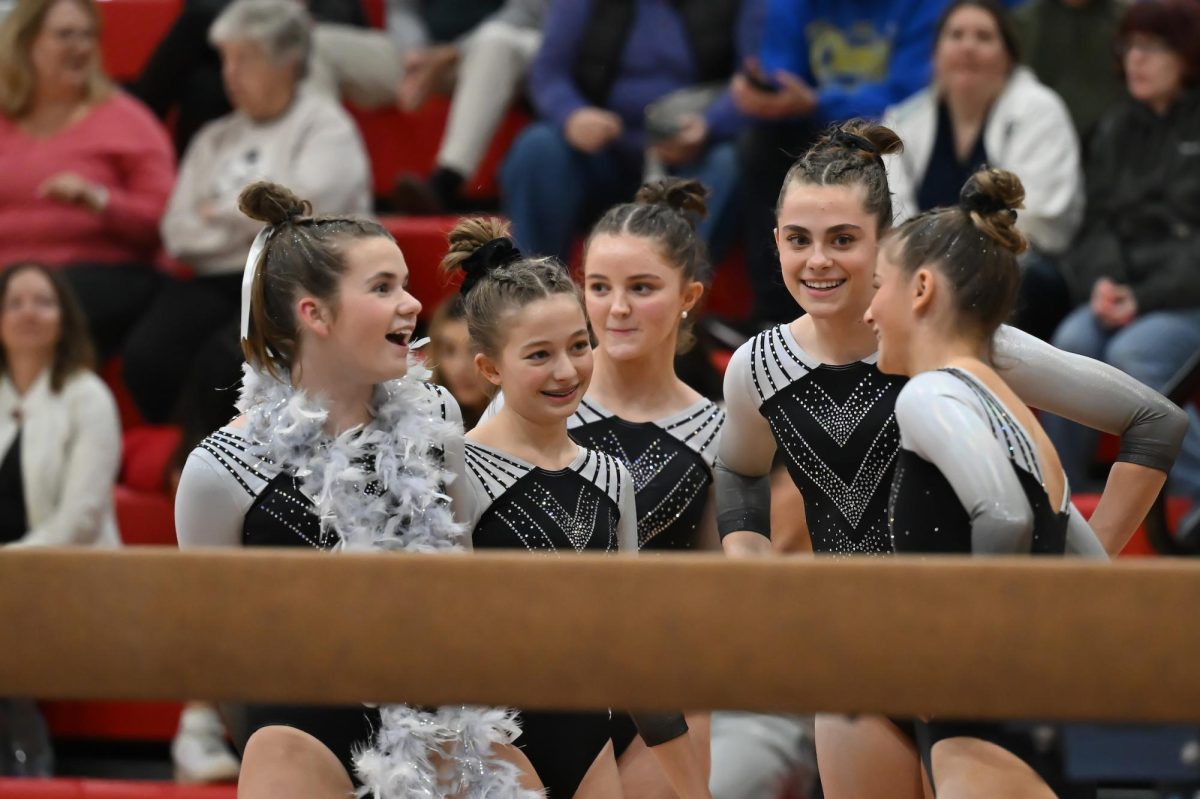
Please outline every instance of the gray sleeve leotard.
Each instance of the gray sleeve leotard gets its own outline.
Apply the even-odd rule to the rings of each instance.
[[[1034,445],[1014,421],[1011,433],[1026,438],[1025,447],[1011,447],[997,437],[995,421],[980,401],[980,393],[963,380],[941,370],[919,374],[903,388],[896,403],[896,418],[900,431],[902,448],[935,465],[945,478],[971,519],[971,551],[978,554],[1008,554],[1029,552],[1034,523],[1033,510],[1012,465],[1035,474],[1042,473]],[[1076,511],[1068,519],[1067,551],[1071,554],[1105,557],[1103,548],[1090,528]]]

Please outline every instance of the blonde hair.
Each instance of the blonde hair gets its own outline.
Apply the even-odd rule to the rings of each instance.
[[[21,119],[32,110],[37,77],[34,71],[31,54],[34,40],[41,31],[49,10],[59,2],[73,2],[89,16],[98,35],[101,25],[101,19],[94,0],[19,0],[0,27],[0,112],[10,119]],[[104,72],[101,63],[99,46],[94,53],[84,98],[85,102],[96,102],[109,96],[113,90],[113,83]]]

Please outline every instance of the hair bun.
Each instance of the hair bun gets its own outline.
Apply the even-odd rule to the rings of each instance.
[[[483,279],[497,270],[503,269],[522,259],[522,253],[510,238],[503,236],[488,241],[462,260],[460,267],[464,275],[463,281],[460,287],[460,293],[465,296]]]
[[[289,189],[279,184],[267,181],[258,181],[245,187],[239,195],[239,208],[246,216],[273,226],[301,217],[312,216],[312,205],[306,200],[300,199]]]
[[[493,217],[465,217],[460,219],[448,234],[448,249],[440,264],[440,269],[447,274],[463,273],[466,277],[469,268],[474,270],[481,261],[490,261],[490,255],[483,255],[473,260],[470,268],[466,262],[487,245],[496,240],[506,240],[511,244],[508,221]],[[493,245],[494,249],[502,245]]]
[[[1017,209],[1023,208],[1025,190],[1020,180],[1014,173],[1004,170],[991,168],[978,171],[970,177],[960,192],[960,205],[980,231],[1017,254],[1023,253],[1028,247],[1028,242],[1016,227]]]
[[[641,205],[659,205],[668,207],[687,216],[692,214],[701,219],[707,215],[707,204],[708,188],[698,180],[673,177],[668,177],[642,186],[635,195],[634,202]]]
[[[859,152],[866,158],[879,159],[883,156],[898,153],[903,150],[903,143],[899,136],[890,128],[862,119],[852,119],[829,130],[825,141]]]

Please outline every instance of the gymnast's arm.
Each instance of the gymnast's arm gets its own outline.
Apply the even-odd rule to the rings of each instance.
[[[466,527],[461,541],[465,549],[472,550],[471,526],[470,522],[473,509],[474,499],[468,484],[465,462],[465,439],[462,429],[462,419],[460,406],[447,389],[437,386],[438,392],[441,398],[444,418],[455,426],[455,433],[448,438],[444,445],[444,469],[452,476],[445,488],[446,495],[450,498],[451,510],[455,520]]]
[[[759,412],[757,398],[750,376],[751,341],[744,344],[735,352],[726,371],[724,389],[727,416],[714,469],[714,489],[717,526],[725,553],[732,556],[771,554],[772,550],[770,539],[770,475],[776,444],[768,422]]]
[[[1002,444],[996,440],[988,423],[975,408],[971,399],[962,395],[970,390],[956,378],[942,372],[925,372],[911,379],[897,398],[896,417],[901,435],[901,446],[937,467],[949,483],[971,520],[972,553],[987,555],[1004,555],[1029,551],[1033,528],[1033,512]]]
[[[175,522],[179,549],[210,547],[235,547],[241,545],[245,514],[254,499],[238,483],[235,477],[207,451],[197,448],[188,457],[181,475],[175,499]]]
[[[697,758],[687,723],[682,712],[630,713],[645,744],[651,749],[677,795],[687,797],[708,797],[707,779]],[[621,551],[636,554],[638,550],[637,516],[634,485],[627,469],[618,463],[621,484],[618,544]]]
[[[1187,415],[1162,395],[1115,368],[1095,360],[1060,350],[1014,328],[1003,327],[995,336],[995,361],[1002,377],[1025,403],[1101,431],[1121,436],[1121,449],[1089,525],[1111,556],[1122,549],[1146,515],[1163,486],[1187,430]]]
[[[1109,554],[1089,524],[1082,516],[1076,507],[1072,503],[1069,508],[1069,518],[1066,536],[1066,543],[1065,554],[1075,556],[1099,560],[1109,560]]]

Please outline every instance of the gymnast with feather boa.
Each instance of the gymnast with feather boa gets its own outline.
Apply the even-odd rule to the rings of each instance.
[[[256,183],[243,190],[239,206],[248,216],[266,223],[249,254],[242,292],[242,344],[247,360],[237,419],[206,438],[188,457],[176,498],[176,520],[180,547],[281,546],[334,550],[453,551],[471,547],[469,533],[451,514],[464,483],[464,447],[460,411],[448,392],[425,381],[427,372],[408,358],[420,304],[406,289],[408,269],[395,241],[379,223],[355,218],[312,216],[311,206],[277,184]],[[405,706],[308,707],[251,705],[243,708],[249,739],[244,747],[238,797],[344,797],[356,793],[381,799],[533,799],[543,795],[541,782],[520,749],[513,745],[521,731],[514,710],[464,706],[421,708]]]

